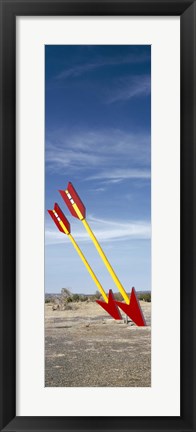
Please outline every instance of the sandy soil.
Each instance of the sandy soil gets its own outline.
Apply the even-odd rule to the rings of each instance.
[[[147,327],[137,327],[130,321],[127,325],[123,321],[114,321],[96,302],[72,303],[73,310],[58,311],[53,311],[51,305],[45,305],[45,385],[51,387],[149,387],[151,383],[151,303],[140,302],[147,323]]]

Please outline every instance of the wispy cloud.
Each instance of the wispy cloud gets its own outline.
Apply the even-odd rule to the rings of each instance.
[[[140,76],[137,76],[127,77],[117,81],[112,87],[112,90],[108,92],[108,96],[106,102],[108,103],[112,103],[122,101],[126,101],[139,96],[147,96],[150,94],[151,88],[151,83],[150,76],[148,75],[144,75]]]
[[[111,171],[101,171],[98,173],[87,178],[86,180],[92,180],[97,179],[106,180],[106,179],[111,182],[119,182],[126,179],[150,179],[151,175],[150,170],[132,169],[115,169]]]
[[[141,54],[143,53],[139,54],[131,54],[126,56],[116,57],[106,59],[105,56],[103,60],[103,58],[95,58],[90,62],[79,64],[77,64],[70,68],[66,68],[61,71],[55,78],[58,80],[66,79],[70,77],[77,77],[87,72],[89,72],[97,69],[100,68],[111,66],[120,65],[141,63],[147,60],[147,54]]]
[[[126,222],[119,220],[118,221],[110,220],[98,219],[91,216],[88,219],[92,229],[95,235],[100,242],[123,241],[133,239],[150,239],[151,231],[151,227],[149,222],[145,221],[130,221]],[[59,243],[63,243],[69,241],[66,235],[61,234],[58,230],[52,229],[48,227],[45,233],[45,239],[46,245],[50,245]],[[81,230],[73,224],[72,234],[77,242],[91,242],[90,238],[83,228],[81,226]]]
[[[73,134],[62,131],[48,138],[46,148],[46,157],[47,167],[50,171],[62,174],[66,171],[70,174],[77,173],[78,177],[82,173],[83,179],[101,179],[106,178],[111,181],[121,181],[128,178],[149,178],[150,174],[149,170],[150,162],[150,139],[149,135],[141,134],[134,134],[123,132],[117,129],[111,129],[102,131],[79,131]],[[118,166],[123,167],[119,171]]]

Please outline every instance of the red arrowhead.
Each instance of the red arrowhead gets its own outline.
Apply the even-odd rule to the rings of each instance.
[[[138,326],[146,326],[145,317],[144,319],[143,313],[136,295],[135,289],[133,286],[130,298],[130,303],[128,304],[121,302],[116,301],[116,303],[125,313],[125,314],[129,316],[134,323]]]
[[[105,302],[100,300],[96,300],[96,302],[106,310],[113,318],[117,320],[121,320],[122,318],[121,314],[117,306],[116,305],[115,299],[113,294],[112,290],[109,290],[108,301],[108,303]]]

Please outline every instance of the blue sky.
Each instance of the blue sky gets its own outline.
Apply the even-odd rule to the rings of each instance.
[[[58,191],[65,188],[70,180],[86,205],[88,221],[126,291],[130,292],[132,285],[138,290],[151,290],[151,108],[151,55],[150,46],[82,46],[47,45],[45,49],[45,158],[46,162],[45,189],[46,214],[45,219],[45,292],[60,292],[63,287],[69,288],[72,292],[85,293],[94,293],[97,288],[73,247],[68,237],[59,232],[46,210],[52,209],[54,202],[58,202],[71,224],[72,233],[107,293],[110,288],[117,291],[113,281],[104,266],[81,222],[71,216]]]

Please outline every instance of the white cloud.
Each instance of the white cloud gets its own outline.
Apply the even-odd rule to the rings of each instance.
[[[46,148],[46,157],[47,169],[53,172],[64,173],[65,168],[69,174],[77,172],[77,175],[83,174],[83,178],[93,178],[101,178],[104,172],[108,171],[110,179],[116,181],[131,177],[142,178],[146,178],[149,176],[150,156],[150,135],[139,133],[135,134],[122,131],[118,129],[107,129],[109,130],[80,131],[69,133],[66,130],[57,132],[48,136]],[[119,165],[124,169],[118,170]],[[137,170],[133,167],[137,166]]]
[[[107,103],[112,103],[120,101],[124,101],[129,100],[137,96],[146,96],[150,94],[151,88],[151,80],[149,75],[144,75],[140,76],[135,76],[121,79],[112,87],[116,89],[112,91],[111,91],[107,99]]]
[[[95,235],[100,242],[124,241],[130,239],[150,239],[151,231],[151,226],[149,222],[145,221],[131,221],[125,222],[120,220],[116,221],[112,220],[104,220],[95,218],[91,216],[88,219],[90,225]],[[59,231],[54,229],[46,228],[45,239],[46,245],[61,243],[69,241],[68,237]],[[81,222],[81,228],[78,228],[73,222],[72,227],[72,234],[77,242],[92,242]]]
[[[126,64],[132,64],[141,63],[147,60],[147,54],[129,54],[129,55],[121,57],[116,57],[105,59],[107,58],[101,59],[103,58],[95,58],[90,62],[82,64],[77,64],[71,68],[67,68],[61,71],[56,77],[57,80],[68,79],[66,78],[73,77],[77,77],[87,72],[93,71],[93,70],[104,67],[111,66]]]
[[[111,171],[101,171],[98,173],[86,179],[89,180],[93,180],[95,179],[106,180],[112,183],[120,182],[121,181],[127,179],[150,179],[151,175],[150,171],[148,170],[134,169],[115,169]]]

